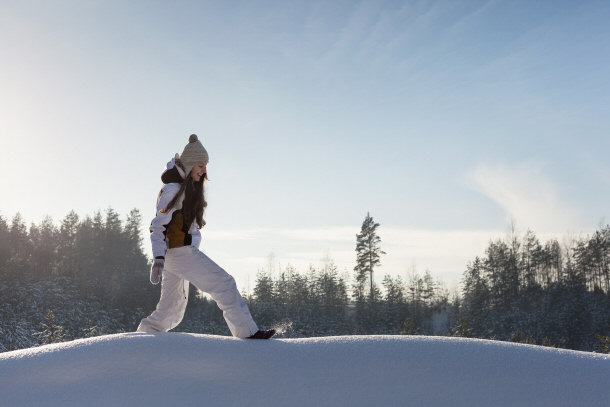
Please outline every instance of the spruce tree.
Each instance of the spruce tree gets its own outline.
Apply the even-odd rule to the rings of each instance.
[[[64,329],[61,325],[57,325],[55,322],[55,316],[53,312],[49,310],[40,324],[40,330],[33,335],[38,338],[41,344],[48,344],[62,342],[66,339]]]

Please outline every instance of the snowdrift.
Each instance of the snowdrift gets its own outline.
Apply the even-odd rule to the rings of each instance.
[[[361,336],[251,341],[216,336],[176,333],[142,334],[131,333],[105,336],[4,353],[0,353],[0,405],[13,407],[30,406],[288,406],[610,406],[610,357],[606,355],[480,340],[413,336]]]

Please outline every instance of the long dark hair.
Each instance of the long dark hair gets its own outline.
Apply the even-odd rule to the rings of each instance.
[[[188,229],[195,219],[200,230],[206,223],[203,219],[204,210],[207,206],[207,201],[205,200],[204,187],[204,181],[207,180],[207,174],[204,174],[199,181],[194,181],[190,173],[188,173],[179,190],[175,196],[161,212],[164,213],[172,209],[183,193],[185,194],[184,200],[182,205],[184,229]],[[183,164],[179,159],[175,159],[175,164],[185,171]]]

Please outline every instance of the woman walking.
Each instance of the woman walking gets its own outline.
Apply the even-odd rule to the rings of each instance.
[[[189,137],[189,142],[185,147],[182,154],[171,161],[162,176],[164,185],[157,199],[157,213],[150,226],[152,247],[154,262],[151,268],[150,277],[151,284],[158,284],[162,278],[160,299],[154,312],[140,322],[137,332],[165,332],[177,326],[182,320],[188,300],[189,282],[202,291],[210,294],[220,308],[233,336],[240,338],[257,339],[267,339],[275,334],[275,330],[259,330],[237,288],[234,278],[198,249],[201,241],[200,228],[204,226],[203,213],[207,204],[204,194],[204,183],[207,178],[208,153],[194,134]]]

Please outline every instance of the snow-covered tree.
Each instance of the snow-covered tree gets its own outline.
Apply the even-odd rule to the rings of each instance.
[[[41,344],[46,344],[62,342],[66,339],[64,329],[61,325],[57,325],[55,322],[55,314],[49,310],[40,324],[40,328],[38,332],[34,334]]]
[[[600,350],[603,353],[609,354],[610,352],[610,336],[606,335],[596,335],[596,338],[601,342],[594,346],[596,347],[595,348]]]

